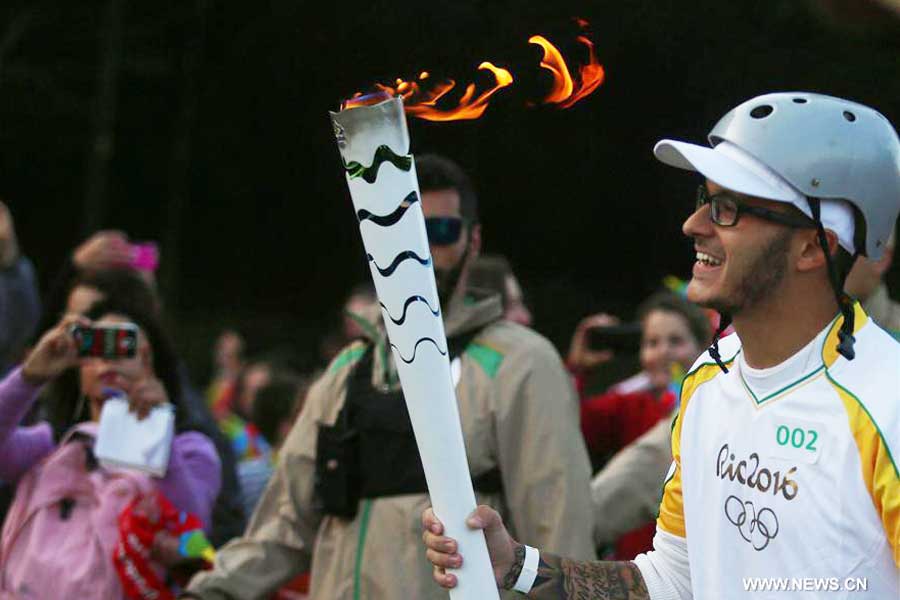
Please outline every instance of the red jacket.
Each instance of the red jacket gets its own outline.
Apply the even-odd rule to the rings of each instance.
[[[583,396],[583,383],[580,377],[576,377],[576,383],[581,399],[581,427],[587,445],[592,455],[612,455],[631,443],[656,424],[660,419],[669,417],[678,401],[674,393],[668,390],[659,395],[649,390],[627,393],[608,392],[588,397]],[[655,533],[655,523],[651,522],[626,534],[616,541],[614,560],[631,560],[638,554],[651,550],[653,537]]]

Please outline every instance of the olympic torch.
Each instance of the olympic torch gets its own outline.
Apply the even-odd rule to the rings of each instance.
[[[368,100],[378,102],[330,113],[362,238],[420,455],[434,511],[444,524],[447,534],[459,541],[459,552],[467,558],[463,567],[457,570],[458,586],[449,592],[452,600],[491,600],[499,597],[483,533],[467,529],[464,521],[476,506],[450,367],[447,344],[421,204],[414,159],[409,150],[410,144],[402,98],[385,95]]]

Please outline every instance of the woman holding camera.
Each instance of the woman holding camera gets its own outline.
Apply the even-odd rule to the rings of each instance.
[[[589,348],[589,330],[617,325],[617,320],[607,315],[597,315],[584,319],[576,330],[567,362],[574,375],[581,402],[581,424],[586,443],[593,458],[598,458],[603,462],[664,419],[669,419],[677,405],[680,380],[701,353],[711,334],[709,321],[702,310],[674,293],[662,292],[651,296],[640,305],[636,314],[641,326],[640,353],[641,374],[600,394],[589,394],[585,392],[584,376],[588,371],[613,358],[612,350]],[[617,560],[628,560],[651,548],[655,527],[652,522],[623,535],[616,542],[612,557]]]
[[[178,510],[195,515],[208,527],[212,506],[220,487],[219,460],[212,442],[200,432],[185,430],[187,417],[178,405],[178,388],[174,357],[155,317],[108,300],[96,304],[85,317],[69,316],[45,333],[23,363],[0,383],[0,479],[17,485],[15,501],[5,521],[0,546],[0,599],[7,593],[17,598],[80,597],[122,598],[125,593],[113,560],[120,560],[120,520],[125,519],[123,510],[140,501],[150,515],[149,522],[159,521],[158,506],[146,501],[160,493]],[[140,420],[155,407],[169,402],[175,406],[176,433],[172,441],[166,476],[155,478],[132,471],[106,469],[98,464],[92,450],[102,404],[112,395],[124,394]],[[72,331],[73,326],[91,327],[92,321],[109,326],[130,322],[137,326],[136,349],[133,357],[79,357]],[[162,566],[177,561],[177,545],[172,536],[163,532],[155,538],[147,561],[150,571],[130,570],[137,582],[165,576]],[[47,409],[48,420],[29,427],[18,426],[44,386],[52,382],[58,389]]]

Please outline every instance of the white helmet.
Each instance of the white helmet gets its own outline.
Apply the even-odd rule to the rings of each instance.
[[[658,159],[675,167],[697,171],[722,186],[750,195],[794,204],[814,218],[818,225],[819,241],[823,248],[834,293],[844,318],[839,334],[838,351],[849,360],[854,359],[853,310],[849,300],[840,288],[825,236],[824,227],[834,228],[841,244],[873,259],[879,259],[893,232],[900,208],[900,139],[889,121],[877,111],[860,104],[820,94],[793,92],[767,94],[742,103],[724,116],[708,135],[712,148],[664,139],[653,150]],[[726,373],[718,351],[718,338],[731,319],[724,314],[709,352]],[[862,219],[853,219],[841,200],[848,202],[857,210]]]
[[[847,200],[858,210],[864,221],[864,229],[856,228],[856,251],[873,259],[880,257],[892,232],[900,210],[900,139],[889,121],[879,112],[858,103],[819,94],[793,92],[766,94],[742,103],[724,116],[709,133],[710,148],[665,140],[656,145],[655,154],[661,161],[676,167],[699,171],[720,185],[766,198],[788,200],[777,193],[753,193],[765,185],[755,173],[729,159],[727,150],[736,148],[762,164],[803,195],[810,198]],[[737,187],[729,185],[728,177],[736,178]]]

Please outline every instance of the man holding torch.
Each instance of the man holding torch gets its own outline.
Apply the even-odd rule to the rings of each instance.
[[[419,517],[430,501],[397,377],[395,360],[390,360],[386,341],[379,311],[357,318],[369,338],[352,344],[334,360],[308,394],[303,412],[285,442],[276,471],[244,535],[219,551],[213,570],[196,576],[189,587],[190,598],[262,598],[299,573],[312,569],[311,600],[386,599],[446,600],[447,594],[431,582],[431,566],[420,551]],[[507,521],[518,536],[585,560],[593,557],[589,480],[591,468],[579,429],[577,400],[561,360],[551,343],[531,330],[504,320],[499,295],[486,296],[467,286],[468,269],[481,248],[476,195],[468,178],[458,166],[441,156],[420,156],[415,162],[430,253],[433,260],[468,462],[477,499],[503,507]],[[352,429],[358,433],[362,450],[359,463],[342,475],[346,456],[339,440]],[[415,309],[434,312],[438,308],[417,297],[402,310],[391,307],[387,317],[400,322],[411,318]]]
[[[716,339],[732,320],[736,334],[714,342],[683,382],[679,413],[672,430],[673,463],[666,481],[653,550],[631,562],[580,562],[516,543],[495,511],[481,505],[469,519],[470,527],[484,530],[498,586],[541,599],[651,600],[760,597],[759,591],[787,598],[866,597],[885,599],[900,596],[900,345],[842,291],[847,274],[859,254],[876,261],[882,255],[900,212],[900,141],[888,120],[871,107],[809,92],[758,96],[732,110],[711,130],[709,147],[668,140],[656,144],[655,155],[664,163],[703,175],[695,209],[682,228],[694,242],[696,257],[687,298],[724,316]],[[458,577],[447,571],[463,564],[455,540],[443,534],[443,525],[429,508],[423,515],[425,545],[439,584],[453,589]]]

